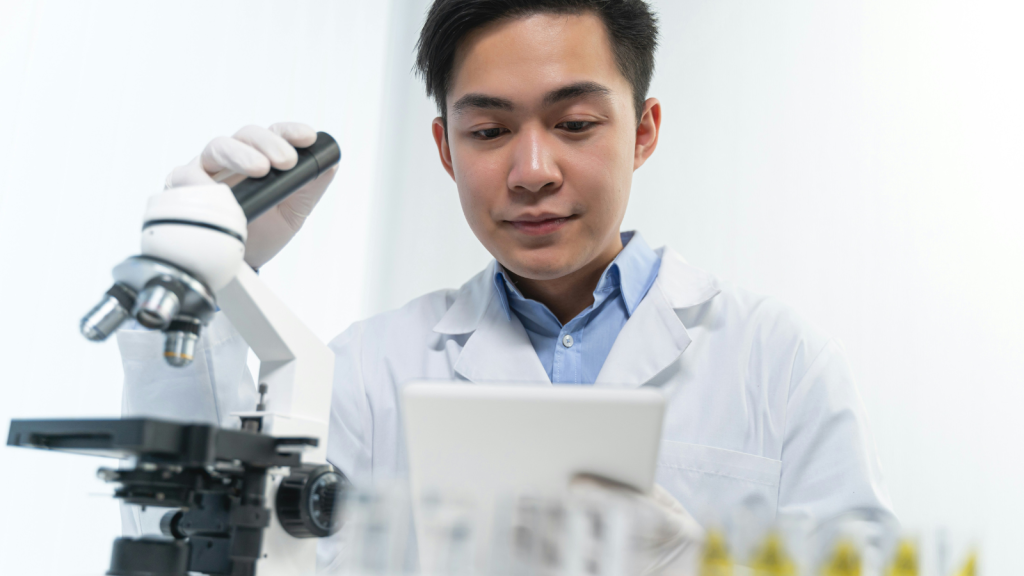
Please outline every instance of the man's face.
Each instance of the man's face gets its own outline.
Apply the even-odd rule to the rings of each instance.
[[[637,127],[630,85],[618,70],[605,27],[596,15],[538,15],[502,21],[475,31],[462,42],[453,67],[453,82],[447,100],[448,127],[446,140],[439,118],[433,128],[443,163],[457,184],[463,210],[473,232],[492,255],[515,275],[536,280],[560,279],[597,261],[607,263],[621,247],[617,236],[627,205],[633,172],[649,156],[656,144],[660,109],[655,99],[647,101],[647,126]]]

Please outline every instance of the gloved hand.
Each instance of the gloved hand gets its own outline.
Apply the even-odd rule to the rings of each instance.
[[[235,133],[233,137],[218,137],[209,142],[201,154],[185,165],[174,168],[167,177],[165,183],[166,188],[221,182],[232,185],[247,177],[261,177],[269,173],[271,167],[281,170],[293,169],[298,159],[295,149],[311,146],[316,141],[316,131],[305,124],[290,122],[274,123],[268,128],[252,125],[244,127]],[[332,181],[338,167],[334,166],[249,224],[244,260],[254,269],[258,269],[280,251],[299,230]]]
[[[597,475],[577,474],[570,485],[570,492],[586,497],[615,498],[625,501],[634,512],[634,541],[642,575],[686,575],[695,574],[705,537],[705,530],[674,497],[657,484],[649,494],[641,493],[633,488]]]

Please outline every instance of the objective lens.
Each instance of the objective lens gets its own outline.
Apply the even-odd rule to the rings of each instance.
[[[135,313],[140,324],[151,329],[162,329],[168,326],[180,308],[179,298],[175,293],[160,283],[151,283],[140,293],[138,307]]]
[[[122,307],[116,298],[106,294],[102,301],[96,306],[81,320],[80,329],[82,334],[88,339],[94,341],[103,341],[120,326],[123,321],[130,317],[130,312]]]
[[[129,288],[121,284],[115,284],[108,291],[100,303],[96,306],[81,320],[80,331],[87,339],[98,342],[106,339],[126,320],[131,316],[130,310],[134,307],[135,293]]]
[[[198,320],[186,318],[178,318],[171,323],[166,331],[166,335],[164,355],[165,359],[171,366],[182,367],[189,365],[193,360],[197,341],[198,341],[201,324]]]

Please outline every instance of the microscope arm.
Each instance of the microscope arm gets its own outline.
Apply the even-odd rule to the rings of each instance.
[[[262,418],[262,431],[277,436],[303,436],[321,438],[320,446],[303,454],[306,462],[326,463],[326,445],[334,362],[333,354],[262,282],[253,270],[243,264],[232,281],[217,293],[218,304],[261,362],[258,383],[268,385],[262,410],[237,414],[246,418]]]
[[[319,446],[307,449],[302,456],[303,464],[326,464],[326,448],[334,362],[333,354],[263,283],[252,269],[243,265],[233,280],[217,293],[217,299],[221,308],[261,361],[258,382],[267,386],[259,411],[236,414],[244,419],[259,419],[263,432],[275,436],[298,436],[319,438]],[[271,576],[314,573],[318,538],[297,539],[286,533],[279,522],[272,521],[265,531],[263,543],[264,557],[256,564],[257,576]],[[283,475],[273,475],[267,486],[267,500],[271,502]]]

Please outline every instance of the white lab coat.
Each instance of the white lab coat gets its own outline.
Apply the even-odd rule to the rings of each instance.
[[[852,511],[882,521],[894,519],[864,411],[842,349],[777,301],[723,285],[711,275],[686,263],[676,252],[662,248],[660,272],[652,288],[623,327],[594,386],[649,386],[669,395],[656,479],[704,525],[726,520],[721,513],[744,507],[791,518],[827,521]],[[337,356],[327,457],[357,484],[404,476],[407,468],[397,393],[404,382],[419,379],[549,383],[548,378],[518,318],[507,319],[494,292],[493,264],[457,290],[443,290],[420,297],[401,308],[356,323],[329,344]],[[193,365],[184,369],[167,367],[161,357],[162,335],[143,331],[122,331],[117,335],[125,366],[124,413],[233,424],[229,412],[253,409],[257,399],[246,365],[247,346],[223,315],[218,315],[202,338]]]

